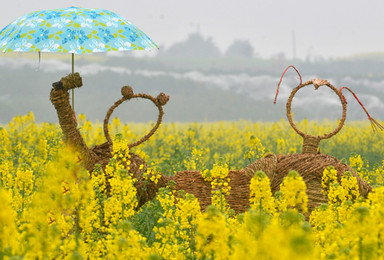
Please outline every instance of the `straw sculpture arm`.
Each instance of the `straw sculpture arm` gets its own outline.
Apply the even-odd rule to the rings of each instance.
[[[50,99],[56,110],[58,115],[59,123],[62,129],[64,140],[66,142],[72,147],[79,151],[84,164],[87,170],[92,170],[94,165],[93,161],[94,161],[95,154],[90,151],[80,133],[77,128],[77,124],[74,111],[71,107],[69,100],[69,90],[75,87],[82,87],[82,82],[79,73],[74,73],[76,74],[71,74],[63,78],[58,82],[52,84],[53,87],[50,93]]]

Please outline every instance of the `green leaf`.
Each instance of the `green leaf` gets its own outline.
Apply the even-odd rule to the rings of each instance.
[[[102,27],[107,27],[105,23],[101,23],[100,21],[100,25],[104,26]]]
[[[56,37],[55,35],[55,39],[58,40],[61,38],[57,36]]]
[[[81,25],[78,23],[74,23],[73,27],[74,26],[76,28],[81,28]]]
[[[22,34],[21,33],[20,37],[23,38],[26,36],[26,33]]]
[[[32,36],[30,35],[27,36],[28,39],[32,39]]]
[[[48,23],[47,21],[46,25],[48,28],[51,27],[51,23]]]
[[[90,40],[92,38],[92,34],[88,34],[87,36]]]
[[[47,37],[50,39],[54,37],[54,34],[52,34]]]
[[[94,38],[97,39],[101,39],[99,37],[95,35]]]
[[[92,34],[97,34],[98,33],[95,29],[94,31],[93,29]]]
[[[63,33],[62,31],[55,32],[57,33],[55,34],[59,35]]]
[[[118,34],[116,33],[112,35],[116,38],[118,37]]]
[[[121,34],[120,37],[123,38],[127,38],[125,36]]]
[[[36,32],[35,30],[32,30],[27,33],[32,34]]]
[[[116,32],[121,33],[123,33],[123,31],[124,30],[120,29]]]

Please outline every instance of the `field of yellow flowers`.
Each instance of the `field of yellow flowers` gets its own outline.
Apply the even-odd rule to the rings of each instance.
[[[308,220],[304,218],[307,200],[305,183],[297,172],[291,171],[281,184],[279,193],[272,194],[269,185],[269,180],[263,172],[257,172],[250,183],[250,207],[247,212],[236,215],[228,208],[222,192],[214,193],[211,206],[203,213],[195,197],[189,194],[177,194],[169,187],[160,189],[155,199],[138,209],[134,181],[128,171],[113,158],[105,170],[114,177],[110,181],[111,190],[107,197],[104,173],[97,168],[91,175],[80,166],[78,156],[63,145],[60,127],[56,124],[35,123],[33,113],[18,117],[0,128],[0,259],[384,259],[384,142],[383,133],[373,134],[367,122],[348,122],[338,135],[320,144],[321,152],[334,156],[353,167],[355,171],[375,188],[368,198],[360,198],[355,178],[347,173],[338,183],[335,170],[330,167],[324,171],[323,188],[330,201],[312,212]],[[209,176],[216,176],[223,182],[214,182],[226,187],[228,169],[240,169],[269,152],[287,154],[300,152],[303,139],[294,132],[285,120],[272,123],[258,123],[246,121],[205,123],[164,123],[153,137],[133,151],[145,159],[153,172],[170,175],[183,170],[199,170]],[[114,140],[114,157],[126,152],[126,144],[137,140],[151,129],[152,124],[123,124],[115,117],[110,127]],[[79,115],[79,128],[88,146],[105,142],[101,124],[87,121],[84,115]],[[335,128],[336,122],[314,122],[302,121],[297,125],[306,132],[316,134],[324,133]]]

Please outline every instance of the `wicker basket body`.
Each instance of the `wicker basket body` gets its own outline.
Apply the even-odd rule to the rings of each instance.
[[[263,158],[254,162],[246,167],[245,170],[249,176],[253,176],[258,170],[263,170],[270,179],[272,193],[274,193],[280,189],[280,185],[291,169],[297,171],[302,177],[306,184],[307,188],[306,192],[308,197],[308,208],[310,212],[316,207],[323,203],[327,203],[327,198],[323,195],[321,182],[324,170],[329,166],[333,166],[337,171],[339,182],[344,173],[348,171],[351,172],[354,177],[356,177],[360,193],[365,198],[372,189],[372,188],[367,182],[360,178],[350,166],[340,162],[337,158],[324,154],[314,154],[307,153],[303,154],[279,155],[269,154]]]
[[[175,190],[182,190],[186,192],[194,195],[198,200],[203,211],[211,204],[212,191],[210,182],[204,180],[200,171],[183,171],[181,172],[177,172],[174,177],[170,177],[170,179],[176,182]],[[237,213],[244,212],[249,206],[249,193],[250,195],[249,185],[251,177],[243,170],[237,170],[233,171],[229,171],[228,178],[230,179],[229,186],[231,186],[230,194],[225,196],[226,200],[231,208]]]

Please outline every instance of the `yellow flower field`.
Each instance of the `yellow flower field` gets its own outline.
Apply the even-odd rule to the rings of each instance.
[[[306,220],[303,214],[307,211],[306,185],[298,172],[291,171],[281,184],[280,191],[275,194],[271,193],[269,180],[263,172],[257,172],[250,183],[250,207],[247,212],[235,215],[228,207],[223,195],[230,193],[228,173],[229,169],[241,169],[269,152],[285,154],[300,153],[302,140],[285,120],[268,123],[243,121],[206,123],[164,123],[152,138],[132,151],[144,158],[150,168],[147,179],[154,182],[162,175],[171,175],[182,170],[198,170],[202,172],[204,179],[211,182],[212,204],[202,213],[197,199],[191,194],[177,194],[171,187],[161,188],[155,199],[137,209],[138,200],[134,185],[135,181],[124,166],[115,158],[127,155],[127,143],[137,141],[150,130],[154,123],[141,124],[137,123],[123,124],[116,117],[109,128],[114,139],[114,155],[104,172],[97,168],[91,175],[80,166],[78,155],[63,144],[61,130],[58,124],[35,123],[33,113],[19,116],[0,128],[0,259],[384,259],[384,132],[373,134],[368,122],[347,122],[339,134],[320,143],[321,152],[331,155],[348,164],[375,188],[366,199],[360,197],[355,177],[346,173],[339,183],[335,178],[335,169],[329,167],[324,171],[323,180],[324,193],[328,196],[329,202],[320,206]],[[88,146],[105,142],[101,124],[87,121],[84,115],[79,115],[78,126]],[[321,134],[335,128],[336,122],[313,122],[303,121],[298,123],[299,128],[307,132]],[[105,174],[112,176],[108,193],[105,181]]]

